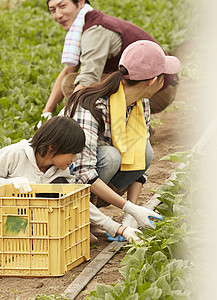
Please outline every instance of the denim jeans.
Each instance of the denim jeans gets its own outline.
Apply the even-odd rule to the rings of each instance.
[[[144,175],[146,171],[151,164],[154,158],[154,153],[149,140],[147,140],[145,158],[146,162],[146,166],[145,170],[131,171],[120,171],[121,161],[121,157],[120,153],[117,149],[112,146],[98,146],[97,163],[97,171],[100,179],[107,184],[111,182],[116,189],[120,191],[129,185],[134,182],[143,175]]]

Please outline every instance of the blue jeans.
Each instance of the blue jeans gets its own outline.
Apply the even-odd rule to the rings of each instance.
[[[154,153],[149,140],[147,140],[145,158],[146,162],[146,166],[145,170],[131,171],[120,171],[121,161],[121,157],[120,153],[117,149],[112,146],[98,146],[97,165],[97,171],[100,179],[107,184],[111,182],[116,189],[120,191],[129,185],[134,182],[143,175],[144,175],[146,171],[151,164],[154,158]]]

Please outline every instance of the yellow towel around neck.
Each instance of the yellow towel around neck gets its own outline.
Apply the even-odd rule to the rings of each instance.
[[[142,170],[145,169],[145,154],[147,134],[146,122],[145,121],[142,101],[141,99],[137,101],[130,114],[126,124],[126,103],[124,91],[122,83],[120,85],[118,91],[114,94],[110,96],[110,107],[111,129],[111,134],[113,146],[119,150],[121,154],[121,170],[124,171]]]

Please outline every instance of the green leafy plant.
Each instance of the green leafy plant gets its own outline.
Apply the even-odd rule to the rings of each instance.
[[[150,125],[151,125],[153,129],[157,128],[158,126],[164,124],[165,122],[164,121],[157,118],[156,117],[152,117],[151,122],[150,120]]]
[[[64,41],[64,34],[51,18],[46,9],[45,2],[41,3],[35,0],[33,1],[24,1],[15,9],[0,11],[0,22],[1,30],[0,37],[1,41],[0,46],[0,63],[1,67],[0,74],[0,146],[5,146],[18,141],[23,138],[29,138],[34,134],[37,128],[35,126],[40,118],[41,112],[49,96],[52,84],[61,69],[60,58]]]
[[[165,182],[157,192],[158,198],[162,203],[156,208],[163,216],[163,220],[156,223],[156,229],[151,229],[147,228],[143,233],[139,235],[142,241],[136,244],[128,245],[129,249],[121,264],[120,272],[125,279],[118,283],[107,286],[98,285],[95,291],[91,291],[89,300],[103,299],[113,299],[117,300],[126,299],[151,299],[156,300],[171,299],[191,299],[194,293],[193,272],[196,268],[193,261],[193,256],[192,241],[196,239],[193,224],[194,219],[199,217],[199,211],[193,210],[195,194],[198,190],[198,154],[189,152],[178,152],[165,157],[163,159],[177,162],[181,162],[180,168],[176,169],[175,178]],[[196,241],[199,248],[201,242]]]
[[[40,294],[38,295],[37,295],[33,298],[29,299],[32,300],[68,300],[69,298],[64,294],[54,294],[47,296],[49,295]]]
[[[18,295],[17,294],[21,293],[17,290],[15,289],[10,289],[13,294],[15,300],[18,300],[20,298],[16,296]]]
[[[196,23],[198,17],[197,10],[198,7],[194,1],[195,0],[172,0],[168,1],[160,0],[137,0],[136,2],[131,0],[124,0],[126,1],[118,0],[109,2],[104,0],[94,0],[93,4],[94,8],[104,11],[105,13],[119,17],[133,23],[147,31],[150,34],[158,41],[165,50],[171,52],[177,46],[186,40],[186,38],[193,29]]]

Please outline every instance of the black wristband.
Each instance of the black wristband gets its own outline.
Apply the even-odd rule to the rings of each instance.
[[[139,182],[143,184],[146,182],[146,178],[143,176],[142,176],[135,181],[138,182]]]
[[[88,184],[93,184],[99,177],[98,176],[96,177],[95,178],[88,181]]]

